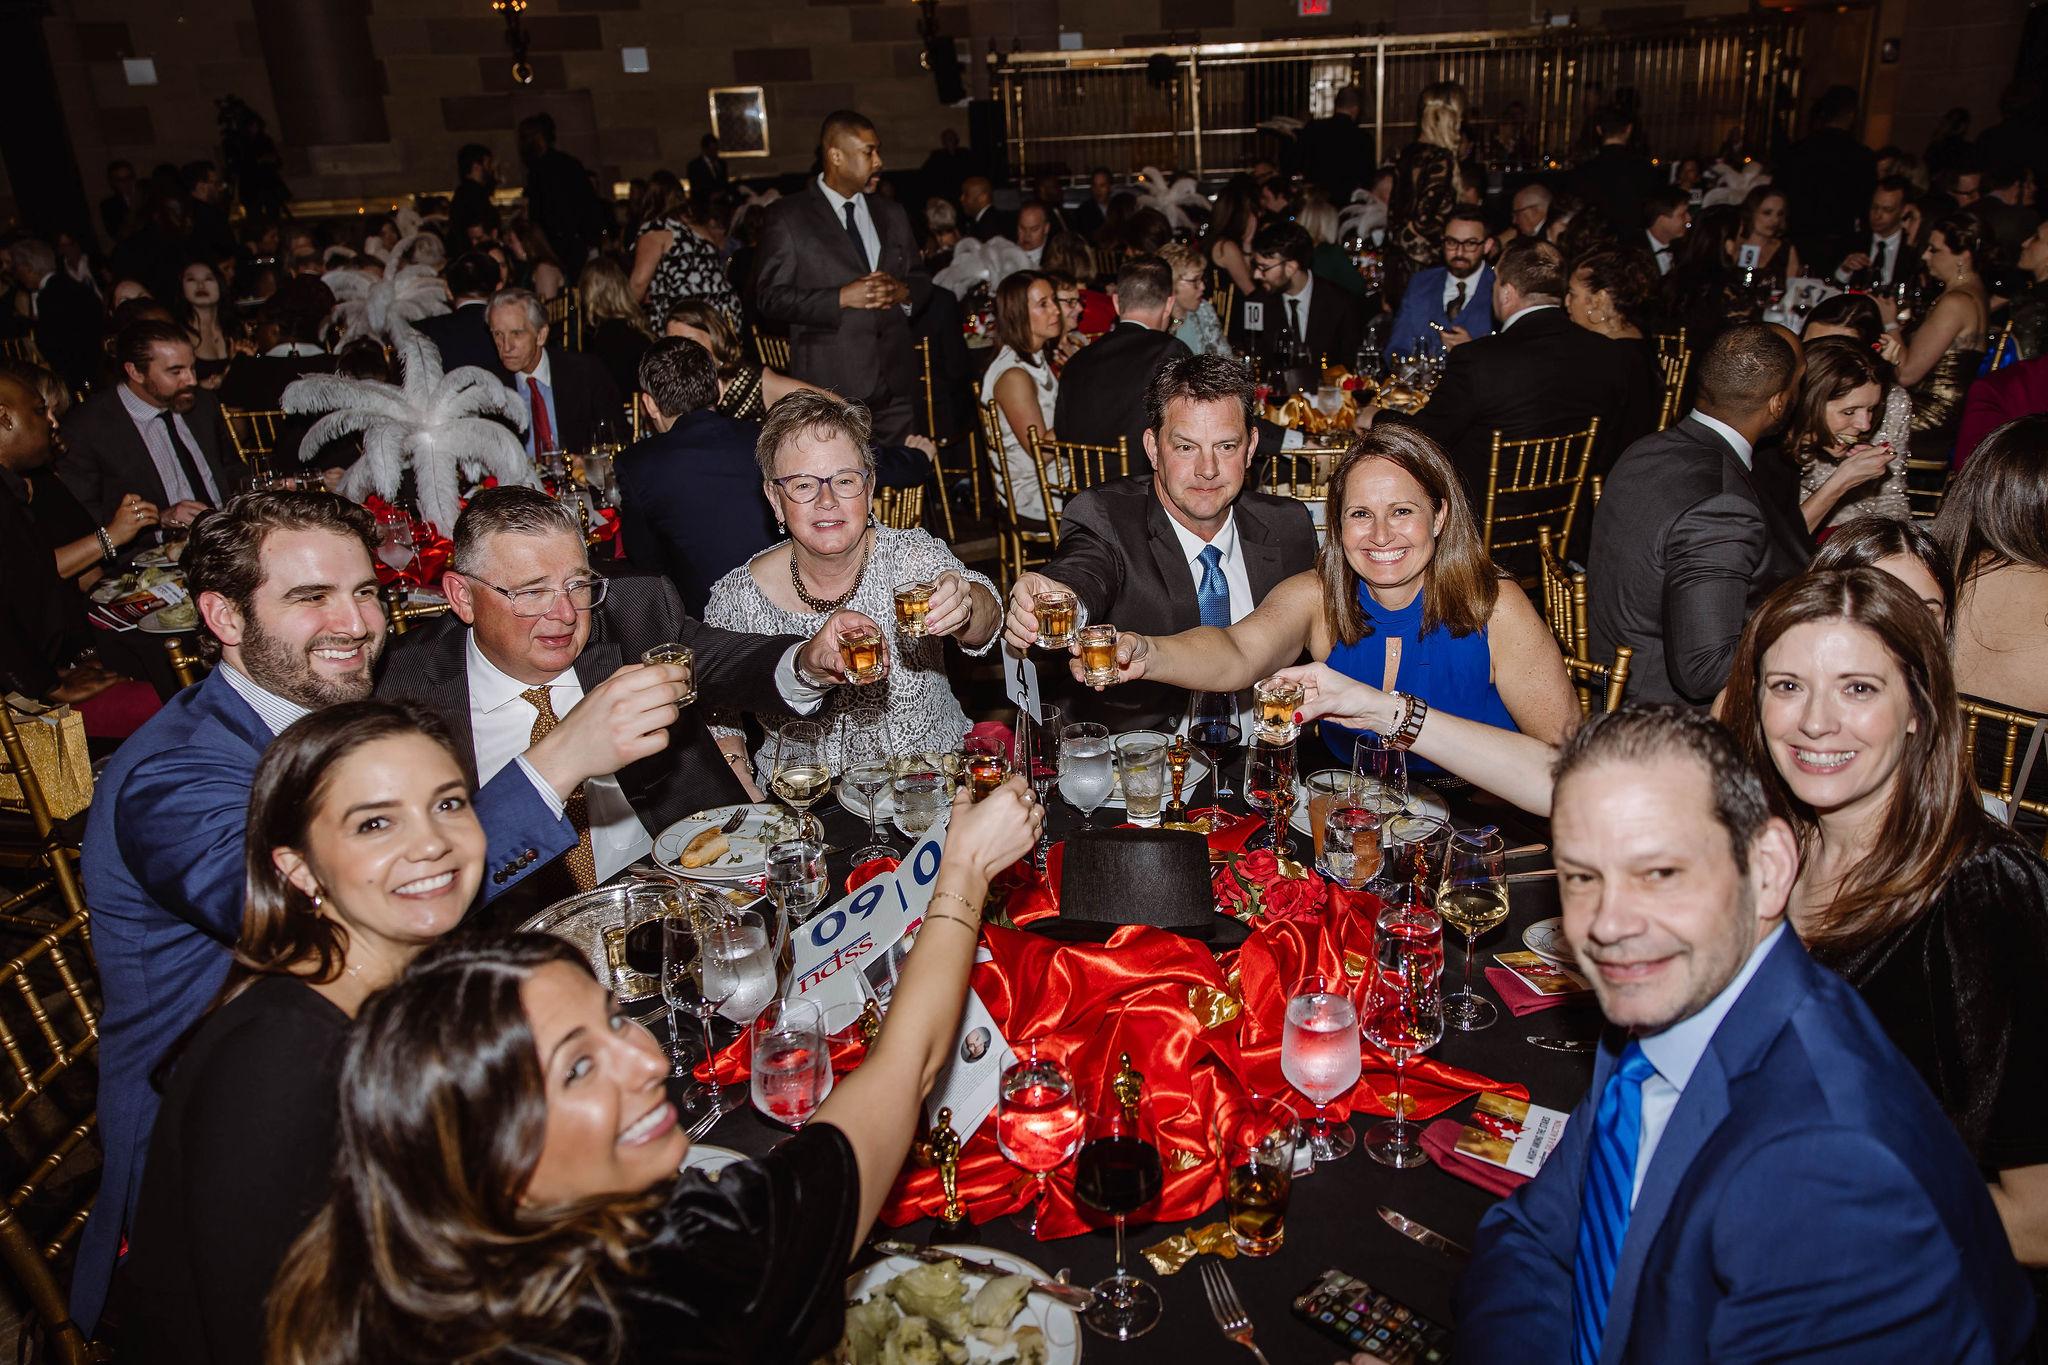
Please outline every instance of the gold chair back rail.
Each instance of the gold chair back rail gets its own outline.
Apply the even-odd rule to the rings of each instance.
[[[1509,440],[1495,431],[1481,519],[1482,542],[1497,559],[1507,550],[1526,550],[1538,545],[1542,530],[1550,531],[1557,546],[1567,545],[1585,485],[1592,452],[1598,436],[1599,419],[1595,417],[1584,431],[1549,437]]]

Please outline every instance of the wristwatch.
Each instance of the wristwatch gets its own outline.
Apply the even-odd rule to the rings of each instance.
[[[1405,751],[1411,747],[1417,737],[1428,712],[1427,703],[1420,698],[1411,694],[1396,692],[1391,695],[1403,702],[1405,708],[1402,720],[1395,732],[1386,737],[1386,744],[1391,749]]]

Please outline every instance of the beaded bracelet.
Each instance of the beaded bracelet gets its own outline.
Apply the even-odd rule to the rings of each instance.
[[[931,901],[936,901],[940,899],[950,899],[960,904],[976,924],[980,922],[982,915],[981,908],[969,902],[962,896],[957,893],[949,891],[935,891],[931,897]]]

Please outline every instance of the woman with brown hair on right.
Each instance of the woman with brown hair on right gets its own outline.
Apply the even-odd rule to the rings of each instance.
[[[1800,837],[1803,859],[1787,905],[1788,920],[1816,958],[1848,979],[1931,1089],[1983,1171],[2018,1260],[2037,1272],[2048,1265],[2048,1111],[2041,1088],[2048,1052],[2048,865],[2025,841],[1990,818],[1980,803],[1945,640],[1924,604],[1889,573],[1867,568],[1806,574],[1773,592],[1746,627],[1731,666],[1724,721],[1766,782],[1775,811]]]
[[[693,340],[704,346],[717,366],[718,399],[713,410],[732,419],[758,422],[765,419],[767,409],[792,392],[825,390],[748,359],[734,326],[712,300],[691,297],[679,300],[668,309],[662,335]]]
[[[1891,367],[1853,339],[1837,336],[1811,342],[1804,349],[1806,365],[1781,438],[1783,453],[1799,471],[1802,517],[1809,534],[1869,513],[1904,520],[1911,516],[1906,494],[1906,450],[1868,439],[1879,432],[1887,407],[1887,390],[1896,383]]]
[[[2048,712],[2048,414],[2035,414],[2010,421],[1992,432],[1952,478],[1933,528],[1958,583],[1954,634],[1956,683],[1967,695],[2035,712]]]
[[[1042,437],[1053,438],[1052,418],[1057,406],[1059,381],[1050,363],[1050,351],[1065,329],[1052,277],[1042,271],[1015,271],[1001,282],[996,292],[997,333],[1002,346],[983,377],[978,393],[982,404],[994,401],[1000,409],[1002,448],[990,457],[1001,461],[1014,504],[1010,509],[1020,521],[1045,522],[1048,514],[1028,440],[1033,427]]]
[[[285,1258],[270,1305],[268,1360],[275,1365],[348,1365],[381,1360],[492,1362],[650,1361],[802,1365],[833,1351],[845,1320],[844,1277],[904,1165],[927,1093],[953,1053],[990,879],[1032,847],[1043,817],[1022,778],[1013,777],[977,804],[964,789],[955,799],[934,891],[877,1039],[798,1132],[760,1157],[678,1174],[690,1145],[666,1096],[668,1063],[656,1039],[627,1017],[577,948],[545,934],[453,940],[427,954],[362,1013],[342,1069],[339,1148],[332,1196]]]
[[[393,981],[419,951],[460,924],[481,882],[487,847],[450,734],[434,715],[409,704],[370,700],[316,710],[285,729],[265,752],[253,782],[246,833],[247,908],[232,967],[219,1001],[176,1049],[154,1129],[127,1256],[119,1269],[108,1315],[137,1360],[258,1363],[263,1357],[264,1298],[286,1250],[329,1196],[337,1129],[337,1078],[351,1020],[371,994]]]

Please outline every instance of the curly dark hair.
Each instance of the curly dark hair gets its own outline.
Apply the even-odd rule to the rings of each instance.
[[[1607,292],[1619,317],[1637,328],[1647,328],[1649,310],[1658,293],[1659,275],[1647,252],[1632,248],[1605,248],[1592,250],[1579,258],[1572,267],[1571,276],[1586,272],[1586,288],[1593,293]]]

